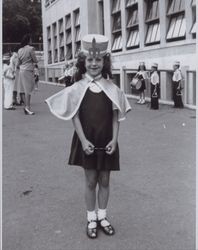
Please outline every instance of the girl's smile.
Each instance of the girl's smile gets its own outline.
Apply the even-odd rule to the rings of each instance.
[[[90,55],[89,54],[86,58],[85,62],[85,66],[88,74],[93,77],[95,77],[99,75],[100,73],[101,75],[102,68],[103,70],[104,62],[103,57],[101,56],[94,57]]]

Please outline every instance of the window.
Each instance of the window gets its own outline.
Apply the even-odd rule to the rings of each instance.
[[[139,10],[136,9],[132,10],[130,13],[129,11],[127,26],[129,28],[133,26],[134,25],[138,24],[138,11]]]
[[[169,26],[166,39],[168,40],[166,41],[172,41],[176,40],[185,39],[186,31],[186,21],[185,17],[184,0],[169,0],[169,4],[167,12],[167,16],[170,20],[169,22]]]
[[[193,25],[192,30],[191,28],[191,32],[192,34],[196,34],[196,32],[197,26],[196,21]]]
[[[168,32],[167,35],[167,39],[181,38],[185,37],[186,29],[186,23],[184,15],[178,15],[180,16],[172,17],[171,19]]]
[[[71,14],[67,14],[69,15],[66,15],[65,19],[65,23],[66,31],[65,29],[66,43],[66,59],[68,60],[72,59],[73,55],[72,54],[72,33],[70,32],[72,32],[71,28],[72,30],[71,21]]]
[[[126,1],[126,12],[127,28],[126,26],[127,32],[127,37],[126,47],[127,49],[131,49],[139,47],[139,33],[138,16],[138,1],[131,0],[127,0],[129,1]]]
[[[99,1],[98,3],[99,7],[98,5],[99,17],[99,22],[100,30],[100,34],[103,34],[104,36],[104,5],[103,0]]]
[[[112,14],[113,14],[120,11],[120,0],[113,0],[112,10]]]
[[[64,61],[65,55],[64,57],[65,52],[64,43],[64,34],[63,23],[63,19],[64,18],[60,19],[58,23],[59,23],[59,54],[60,58],[59,59],[60,61]]]
[[[137,0],[127,0],[126,7],[128,7],[132,6],[132,5],[137,3]]]
[[[146,44],[148,44],[155,43],[160,41],[160,30],[159,23],[154,23],[156,24],[152,24],[148,26],[147,34],[146,39]]]
[[[52,54],[51,39],[51,27],[49,27],[51,26],[47,27],[47,42],[48,56],[48,64],[51,64],[52,62]]]
[[[77,57],[81,47],[81,40],[80,25],[80,11],[78,8],[75,12],[74,10],[74,23],[75,35],[74,40],[75,38],[75,57]]]
[[[131,30],[129,34],[129,37],[127,41],[127,47],[131,47],[138,46],[139,44],[139,31],[137,30]]]
[[[194,0],[192,2],[192,12],[193,22],[191,30],[192,37],[195,39],[196,37],[197,24],[196,23],[196,1]]]
[[[115,36],[112,47],[112,51],[117,51],[122,49],[122,36],[119,34]]]
[[[184,4],[186,3],[184,1],[186,0],[170,0],[169,2],[168,15],[169,15],[181,12],[182,10],[183,12],[185,8]]]
[[[45,7],[48,7],[50,4],[50,0],[45,0]]]
[[[52,4],[52,3],[56,1],[57,0],[45,0],[45,6],[46,8]],[[39,0],[38,0],[38,2],[42,2]],[[32,0],[32,1],[33,1],[34,0]]]
[[[53,44],[54,58],[54,63],[58,62],[58,52],[57,37],[57,24],[55,23],[54,22],[52,26],[53,34]]]
[[[147,17],[147,19],[146,17],[147,21],[157,19],[159,18],[159,12],[158,7],[159,1],[157,0],[152,0],[154,1],[150,1],[148,4]]]
[[[121,23],[121,15],[120,4],[120,0],[113,0],[112,3],[112,12],[111,10],[112,16],[112,42],[113,40],[112,47],[112,52],[121,51],[122,49],[122,40]]]
[[[147,7],[146,20],[147,30],[145,44],[148,45],[146,46],[155,44],[160,43],[160,28],[159,13],[159,9],[158,4],[159,6],[159,1],[157,0],[150,0],[149,2],[148,0]]]
[[[196,0],[192,0],[192,6],[195,7],[196,7]]]

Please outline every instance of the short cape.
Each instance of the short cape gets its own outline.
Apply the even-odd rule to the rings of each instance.
[[[81,80],[75,83],[71,86],[65,88],[59,92],[46,99],[45,101],[48,105],[51,113],[60,119],[65,120],[69,120],[73,118],[78,111],[86,92],[90,85],[90,83],[94,81],[108,97],[113,103],[112,108],[118,110],[118,121],[124,120],[127,112],[131,110],[131,107],[123,91],[118,88],[112,81],[102,78],[98,80],[94,80],[92,77],[86,76]]]

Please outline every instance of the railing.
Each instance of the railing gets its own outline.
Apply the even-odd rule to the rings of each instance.
[[[3,54],[5,53],[9,53],[13,51],[15,48],[20,46],[20,43],[3,43]],[[38,51],[43,51],[43,43],[33,43],[30,45],[34,46],[35,50]]]
[[[129,69],[124,67],[120,69],[113,69],[113,74],[115,83],[123,90],[128,97],[134,98],[138,98],[139,93],[135,88],[131,88],[130,82],[137,72],[137,69]],[[195,108],[196,106],[196,71],[188,70],[183,70],[183,74],[184,80],[182,81],[183,89],[182,94],[183,92],[183,101],[186,107]],[[173,91],[172,78],[173,72],[174,71],[170,70],[159,69],[158,71],[160,78],[160,100],[159,98],[160,103],[169,104],[173,104]],[[150,80],[146,80],[146,86],[145,95],[147,100],[150,101]],[[148,73],[150,74],[150,72],[148,69]]]
[[[138,98],[139,92],[135,88],[131,88],[130,82],[134,76],[137,72],[137,69],[131,69],[122,67],[124,68],[118,69],[112,69],[113,75],[113,80],[117,86],[121,88],[129,98]],[[193,108],[193,110],[196,106],[196,71],[186,70],[182,72],[184,77],[184,81],[182,81],[183,89],[182,91],[183,95],[183,101],[186,107]],[[173,71],[171,70],[159,69],[160,83],[160,100],[159,98],[160,103],[172,105],[173,103],[172,79]],[[49,67],[40,68],[40,79],[44,81],[55,82],[53,83],[58,83],[58,78],[64,73],[63,67],[55,67],[57,68]],[[145,95],[147,100],[150,101],[150,80],[146,80],[146,86]],[[148,71],[149,75],[150,73],[149,69]]]

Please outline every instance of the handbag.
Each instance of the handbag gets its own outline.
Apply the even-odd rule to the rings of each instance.
[[[183,95],[181,91],[181,89],[180,89],[176,91],[176,96],[182,96]]]
[[[5,75],[6,78],[11,79],[13,80],[15,77],[11,69],[9,68],[8,68]]]
[[[152,94],[152,98],[158,98],[158,94],[156,89],[155,89]]]

